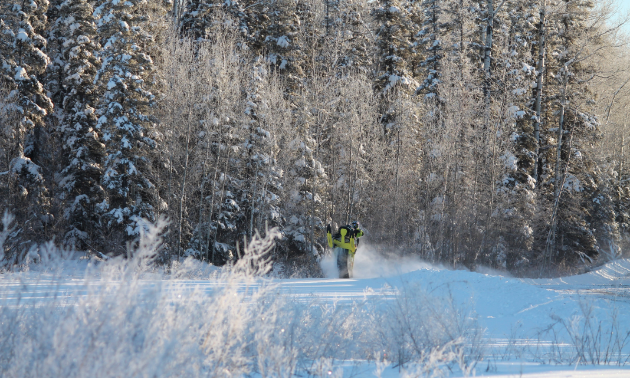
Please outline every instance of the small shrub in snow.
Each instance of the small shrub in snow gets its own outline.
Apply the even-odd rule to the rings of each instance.
[[[469,372],[483,356],[482,333],[472,311],[465,311],[456,304],[451,296],[447,299],[429,296],[418,284],[406,284],[392,298],[384,304],[384,311],[372,311],[375,317],[372,322],[381,326],[376,329],[374,337],[379,347],[373,349],[387,351],[387,358],[401,367],[410,364],[409,374],[421,374],[416,376],[432,376],[440,374],[445,365],[459,365],[462,371]]]
[[[555,315],[552,316],[553,321],[542,333],[550,336],[553,341],[549,348],[544,348],[538,358],[546,362],[553,363],[575,365],[579,364],[588,365],[614,365],[623,366],[627,364],[630,359],[630,331],[621,321],[618,308],[613,307],[604,313],[599,312],[591,302],[581,300],[580,305],[580,313],[567,318],[560,317]]]

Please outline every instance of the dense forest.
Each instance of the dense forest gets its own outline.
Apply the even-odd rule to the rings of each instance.
[[[16,216],[0,256],[2,267],[21,263],[47,240],[99,257],[125,255],[143,227],[141,220],[169,219],[160,258],[163,263],[190,256],[221,266],[239,258],[239,248],[257,233],[276,226],[283,235],[272,253],[286,274],[317,274],[317,259],[326,252],[325,225],[359,220],[366,233],[365,240],[384,252],[412,255],[448,266],[474,268],[481,265],[523,274],[563,274],[622,255],[630,245],[630,176],[626,106],[630,104],[630,51],[623,27],[625,21],[607,1],[571,0],[174,0],[5,0],[0,5],[0,209]]]

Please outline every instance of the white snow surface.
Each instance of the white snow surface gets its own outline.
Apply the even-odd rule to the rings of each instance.
[[[574,366],[547,364],[539,359],[535,361],[527,358],[499,358],[506,344],[534,348],[552,341],[543,330],[557,319],[580,319],[585,302],[592,305],[594,317],[605,323],[615,309],[619,314],[618,332],[630,332],[630,259],[623,259],[611,262],[588,273],[574,276],[550,279],[520,279],[487,269],[481,269],[477,272],[454,270],[432,265],[413,257],[381,257],[368,245],[361,245],[355,258],[354,279],[338,279],[334,258],[329,256],[320,262],[327,279],[259,279],[259,285],[270,284],[277,285],[279,293],[309,304],[316,298],[318,302],[338,306],[348,305],[376,300],[389,300],[392,290],[419,284],[429,295],[441,298],[451,298],[460,305],[472,309],[485,331],[484,338],[486,345],[485,356],[472,373],[477,376],[543,378],[630,377],[630,369],[623,366],[600,366],[578,364]],[[28,272],[0,274],[0,305],[7,305],[19,295],[22,303],[44,303],[51,300],[50,291],[60,297],[76,300],[87,294],[85,272],[88,265],[88,260],[74,260],[67,262],[54,274],[34,264]],[[210,277],[218,269],[189,259],[184,264],[188,264],[191,279],[166,279],[160,274],[145,275],[141,282],[148,288],[154,288],[162,282],[165,290],[184,288],[210,293],[223,283]],[[366,361],[338,361],[334,365],[341,376],[374,377],[376,368],[375,363]],[[381,377],[398,377],[404,374],[393,363],[382,372]],[[89,287],[99,286],[100,277],[91,277]],[[452,377],[464,376],[460,370],[454,369],[448,373]]]

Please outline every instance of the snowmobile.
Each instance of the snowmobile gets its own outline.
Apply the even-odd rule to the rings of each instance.
[[[344,226],[340,227],[337,233],[333,235],[332,230],[330,225],[327,225],[327,238],[329,247],[332,248],[337,258],[337,265],[339,272],[339,278],[352,278],[353,265],[358,241],[358,236],[364,234],[360,231],[360,235],[357,235],[357,231],[350,226]]]

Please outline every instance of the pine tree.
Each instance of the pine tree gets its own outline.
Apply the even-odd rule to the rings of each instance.
[[[539,238],[539,243],[544,245],[544,253],[540,258],[548,262],[574,261],[578,259],[589,260],[596,256],[606,240],[616,242],[619,236],[610,191],[603,189],[602,174],[593,157],[591,147],[598,137],[599,122],[595,115],[593,95],[590,90],[588,78],[592,77],[596,68],[585,59],[591,45],[599,43],[597,39],[599,34],[597,25],[589,25],[589,14],[595,5],[589,1],[562,1],[557,11],[549,15],[551,27],[547,28],[548,55],[546,78],[548,95],[544,104],[546,118],[540,128],[541,145],[538,189],[541,203],[550,209],[544,229]]]
[[[267,26],[265,32],[263,42],[261,45],[266,54],[269,63],[273,71],[277,72],[287,80],[286,87],[287,93],[292,93],[294,97],[302,85],[302,79],[304,75],[300,45],[299,35],[300,21],[298,13],[298,2],[295,0],[274,0],[268,5],[269,7]]]
[[[103,215],[104,225],[111,234],[110,240],[121,249],[125,243],[139,234],[138,218],[154,219],[155,212],[154,205],[158,200],[154,185],[150,180],[151,165],[147,155],[147,149],[155,148],[156,142],[151,138],[153,126],[150,110],[155,104],[155,96],[150,89],[155,81],[153,59],[144,51],[153,41],[153,37],[146,28],[150,19],[140,11],[142,0],[133,0],[122,2],[115,0],[105,0],[93,13],[100,18],[97,23],[103,49],[99,54],[102,64],[96,75],[98,90],[103,92],[97,105],[97,114],[99,118],[95,127],[102,133],[102,141],[105,145],[107,156],[104,161],[102,183],[106,191],[106,199],[96,206]]]
[[[204,203],[210,210],[204,213],[202,220],[194,229],[192,237],[185,254],[208,260],[214,264],[221,265],[238,257],[235,252],[237,243],[242,243],[244,238],[247,242],[258,232],[264,233],[266,227],[282,227],[283,221],[279,205],[282,190],[281,175],[276,157],[278,148],[271,137],[276,133],[274,121],[270,116],[272,109],[268,102],[269,81],[266,61],[260,57],[250,66],[251,70],[242,81],[233,81],[229,84],[236,88],[237,92],[246,94],[238,108],[243,112],[229,117],[224,117],[221,122],[217,117],[203,123],[209,127],[204,134],[204,139],[213,140],[210,152],[214,155],[210,160],[211,167],[204,180]]]
[[[41,241],[46,236],[43,227],[51,223],[50,202],[39,158],[43,153],[44,118],[53,110],[53,103],[46,93],[42,84],[38,79],[38,75],[43,74],[51,59],[45,54],[46,40],[42,35],[47,21],[46,16],[48,0],[35,0],[27,2],[7,1],[0,4],[0,77],[0,85],[10,90],[7,101],[15,104],[12,108],[16,115],[12,132],[8,133],[12,138],[13,149],[10,153],[11,163],[10,169],[15,179],[11,181],[12,192],[16,195],[9,200],[12,210],[16,212],[17,223],[24,227],[23,240]]]
[[[373,60],[372,48],[373,48],[372,36],[370,35],[372,32],[364,18],[369,13],[369,9],[363,1],[347,0],[342,1],[327,1],[327,5],[330,9],[330,14],[329,21],[324,24],[329,41],[326,48],[336,52],[334,62],[343,70],[352,69],[366,73],[370,72]]]
[[[425,58],[420,64],[420,69],[422,72],[422,82],[415,92],[419,93],[423,93],[427,99],[432,99],[440,102],[438,91],[438,87],[440,82],[441,70],[440,62],[443,57],[445,48],[443,39],[447,31],[447,25],[443,19],[442,0],[425,0],[421,3],[424,10],[424,21],[422,25],[422,29],[417,33],[418,43],[423,49]]]
[[[288,198],[284,200],[283,212],[287,220],[284,231],[287,238],[286,245],[293,257],[303,255],[312,256],[321,252],[323,248],[318,241],[324,228],[324,224],[322,200],[324,179],[327,177],[321,163],[316,157],[316,145],[307,128],[301,128],[296,134],[295,138],[288,142],[288,154],[287,159],[289,163],[284,186]],[[302,113],[306,118],[309,115]]]
[[[449,27],[450,33],[447,34],[445,42],[447,44],[444,49],[446,52],[451,54],[450,59],[454,59],[462,68],[465,59],[471,48],[470,38],[470,34],[473,29],[473,25],[471,19],[472,0],[450,0],[445,3],[443,7],[443,12],[447,19],[446,23]]]
[[[226,21],[223,17],[227,16],[231,22],[236,22],[240,31],[243,35],[247,35],[248,31],[248,24],[245,12],[239,1],[230,1],[224,2],[213,0],[192,0],[187,5],[182,15],[181,26],[182,32],[194,40],[201,40],[212,39],[216,34],[217,25]]]
[[[248,82],[245,113],[249,117],[248,124],[248,134],[244,143],[245,147],[245,165],[247,172],[247,197],[248,209],[245,210],[248,224],[248,237],[250,241],[256,230],[262,231],[267,227],[282,226],[283,222],[280,212],[279,201],[282,189],[281,176],[276,159],[277,149],[272,140],[273,125],[268,114],[270,108],[264,88],[269,85],[268,73],[261,56],[254,61]]]
[[[376,34],[378,55],[377,61],[378,67],[375,82],[375,87],[378,92],[385,94],[400,86],[407,90],[418,87],[414,78],[412,62],[416,53],[416,48],[412,40],[416,32],[416,25],[412,21],[414,14],[409,12],[405,4],[401,3],[397,0],[382,0],[381,5],[372,10],[372,14],[377,24],[377,30]]]
[[[534,176],[536,162],[535,157],[536,143],[532,131],[532,122],[536,117],[533,107],[533,98],[528,88],[539,77],[536,69],[537,49],[541,38],[536,23],[539,19],[540,10],[537,5],[538,0],[505,5],[508,19],[501,21],[509,25],[508,35],[498,35],[498,40],[504,39],[505,50],[498,50],[496,64],[506,75],[504,80],[492,82],[495,93],[502,95],[509,93],[508,114],[513,121],[512,129],[503,131],[509,133],[511,144],[505,157],[514,163],[511,168],[501,174],[501,180],[497,187],[497,191],[502,202],[502,211],[501,224],[497,226],[506,245],[505,267],[509,270],[515,271],[524,267],[534,258],[532,249],[537,230],[536,218],[537,206],[535,187],[537,182]]]
[[[403,101],[408,98],[419,85],[414,78],[414,66],[418,60],[417,45],[413,39],[417,32],[417,22],[419,18],[417,3],[400,2],[396,0],[383,0],[380,5],[372,10],[372,15],[377,25],[376,38],[376,72],[374,82],[374,88],[381,98],[379,106],[380,119],[385,135],[392,138],[391,143],[393,150],[389,155],[394,156],[399,149],[395,146],[400,126],[397,120],[400,116]]]
[[[62,121],[59,128],[63,142],[65,167],[61,172],[64,176],[60,186],[63,190],[62,198],[67,204],[63,214],[69,223],[64,238],[66,244],[83,250],[102,247],[104,242],[99,231],[99,221],[95,206],[104,200],[104,190],[101,185],[103,159],[105,154],[105,146],[101,141],[101,130],[97,130],[97,118],[95,109],[98,93],[94,81],[100,62],[96,55],[100,48],[97,41],[97,32],[92,6],[85,0],[67,0],[60,5],[56,27],[61,47],[61,56],[59,60],[63,62],[61,77],[62,104],[64,112]]]
[[[613,172],[616,172],[612,176],[610,186],[613,190],[613,199],[615,208],[616,222],[618,224],[619,232],[621,238],[620,243],[621,250],[623,251],[630,247],[630,174],[628,171],[628,142],[630,139],[627,126],[624,122],[623,126],[618,126],[618,131],[612,135],[615,140],[618,149],[616,149],[615,158],[611,160]]]
[[[209,238],[211,255],[210,262],[216,265],[222,265],[228,261],[237,259],[236,247],[247,234],[248,225],[245,213],[248,204],[247,199],[248,195],[244,172],[243,150],[244,138],[242,133],[243,129],[239,119],[225,117],[221,126],[222,130],[220,138],[216,144],[217,152],[222,155],[220,173],[216,181],[210,184],[217,186],[218,198],[216,202],[215,219],[209,226],[213,234],[208,234]]]
[[[203,39],[207,39],[211,34],[213,18],[216,14],[216,10],[220,9],[221,3],[210,3],[204,0],[196,0],[190,2],[187,6],[182,15],[181,26],[182,24],[182,32],[186,35],[195,40]]]
[[[46,121],[49,124],[56,126],[55,124],[57,119],[62,116],[62,106],[63,96],[62,89],[63,73],[62,41],[62,37],[60,33],[59,13],[59,9],[64,0],[54,0],[49,5],[47,14],[47,18],[49,26],[46,30],[47,47],[46,52],[50,59],[50,63],[48,64],[43,82],[46,90],[50,95],[51,100],[55,106],[55,114],[49,114]]]

